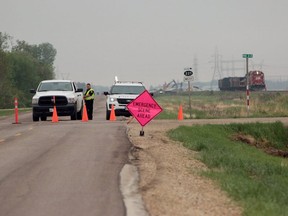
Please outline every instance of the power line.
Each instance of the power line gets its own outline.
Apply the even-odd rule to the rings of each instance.
[[[231,59],[233,60],[221,60],[221,70],[222,72],[225,71],[227,76],[229,77],[230,76],[234,77],[236,75],[236,71],[241,71],[245,73],[245,61],[243,60],[237,60]]]

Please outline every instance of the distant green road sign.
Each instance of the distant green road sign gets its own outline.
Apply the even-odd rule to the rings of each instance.
[[[243,54],[243,56],[242,54],[243,58],[253,58],[253,54]]]

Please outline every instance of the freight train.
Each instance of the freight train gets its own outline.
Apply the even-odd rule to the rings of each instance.
[[[251,71],[244,77],[228,77],[218,80],[218,86],[221,91],[245,91],[247,83],[246,82],[246,81],[248,77],[248,81],[249,89],[253,91],[259,91],[266,90],[266,86],[263,72],[258,70],[254,70],[256,71]]]

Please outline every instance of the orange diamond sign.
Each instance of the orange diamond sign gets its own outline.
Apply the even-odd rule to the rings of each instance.
[[[146,89],[145,91],[127,105],[127,107],[129,111],[137,120],[140,124],[142,126],[144,126],[160,113],[162,110],[162,109],[150,94]]]

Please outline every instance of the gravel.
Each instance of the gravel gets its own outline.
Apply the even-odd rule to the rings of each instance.
[[[130,140],[134,146],[132,153],[134,157],[133,164],[137,166],[140,174],[139,186],[139,190],[142,195],[146,208],[151,216],[162,215],[168,216],[197,215],[221,216],[226,215],[241,215],[242,209],[238,206],[212,181],[199,175],[200,171],[207,169],[205,165],[196,159],[197,153],[183,147],[180,143],[172,141],[166,136],[166,131],[179,125],[179,123],[163,122],[152,123],[144,127],[145,136],[139,136],[139,132],[141,128],[138,123],[134,122],[128,125],[128,135]]]

